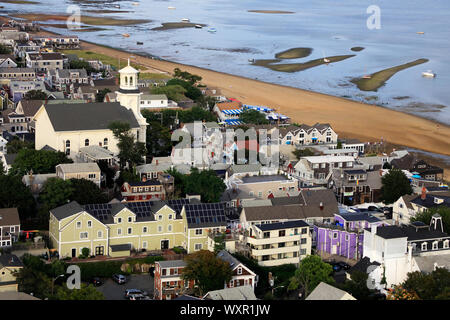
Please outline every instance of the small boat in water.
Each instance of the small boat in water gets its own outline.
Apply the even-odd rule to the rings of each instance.
[[[203,28],[203,26],[198,24],[194,26],[196,27],[195,28],[199,29]]]
[[[426,70],[428,71],[422,72],[422,76],[426,77],[430,77],[434,78],[436,75],[435,73],[430,70]]]
[[[168,9],[176,9],[176,7],[170,6],[169,5]]]
[[[123,37],[129,37],[131,36],[127,33],[122,34]]]
[[[424,32],[415,32],[418,34],[424,34]]]
[[[138,45],[143,45],[143,42],[138,41],[137,44]]]
[[[218,30],[215,28],[210,28],[209,27],[208,32],[213,33],[214,33]]]
[[[251,63],[254,63],[255,59],[252,58],[250,59],[247,60]]]
[[[137,6],[140,4],[137,2],[133,2],[132,5]]]
[[[186,18],[181,19],[182,22],[190,22],[190,19]]]
[[[114,7],[120,9],[120,5],[114,5]]]

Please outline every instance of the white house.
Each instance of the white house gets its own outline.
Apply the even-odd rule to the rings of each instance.
[[[380,263],[379,269],[382,271],[377,274],[382,277],[384,275],[387,287],[400,284],[406,279],[407,273],[417,271],[431,272],[436,267],[441,267],[450,268],[450,247],[449,249],[450,236],[443,231],[442,217],[436,214],[432,218],[430,226],[420,222],[415,222],[406,226],[386,226],[380,227],[374,226],[370,229],[364,229],[364,242],[363,249],[364,255],[370,259],[370,262],[376,262]],[[381,279],[375,279],[375,282],[381,283]]]
[[[168,106],[168,99],[166,95],[164,94],[159,95],[149,94],[144,94],[141,96],[140,105],[141,109],[156,109],[167,108]]]

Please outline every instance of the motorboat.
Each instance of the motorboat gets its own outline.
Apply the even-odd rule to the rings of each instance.
[[[424,34],[424,32],[415,32],[418,34]]]
[[[176,7],[170,6],[169,5],[168,9],[176,9]]]
[[[431,71],[433,70],[428,70],[424,72],[422,72],[422,76],[427,77],[431,77],[433,78],[437,75],[433,72]]]
[[[208,32],[213,33],[214,33],[218,30],[215,28],[210,28],[209,27]]]
[[[182,22],[190,22],[190,19],[186,18],[181,19]]]
[[[255,59],[252,58],[250,59],[247,60],[251,63],[254,63]]]
[[[127,33],[122,34],[123,37],[129,37],[131,36]]]
[[[143,45],[143,42],[138,41],[137,44],[138,45]]]

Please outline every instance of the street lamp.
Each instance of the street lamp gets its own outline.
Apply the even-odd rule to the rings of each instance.
[[[54,293],[54,284],[57,279],[61,277],[64,277],[65,275],[66,274],[62,274],[60,275],[59,275],[56,277],[52,279],[52,297]]]

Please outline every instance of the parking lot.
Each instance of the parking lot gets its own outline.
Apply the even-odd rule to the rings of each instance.
[[[153,278],[148,274],[141,275],[135,275],[127,276],[127,282],[124,284],[118,284],[111,279],[103,279],[104,283],[96,289],[103,293],[106,300],[124,300],[124,291],[127,289],[139,289],[147,292],[150,298],[153,298],[153,291],[154,285]]]

